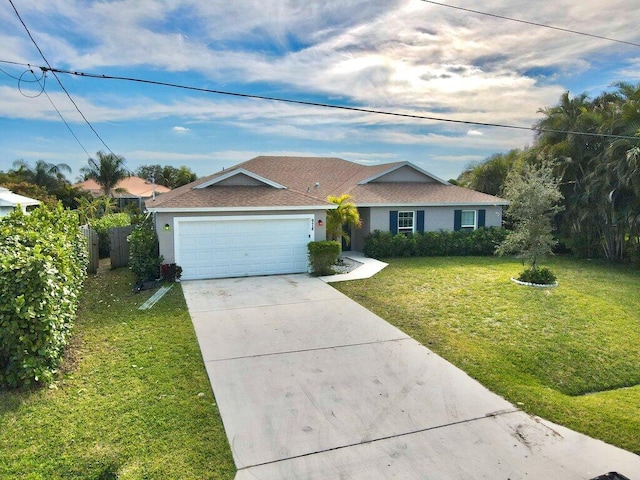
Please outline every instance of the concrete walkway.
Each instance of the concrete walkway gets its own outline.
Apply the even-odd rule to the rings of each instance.
[[[274,276],[183,282],[183,288],[208,373],[238,470],[235,480],[352,479],[452,480],[481,479],[537,479],[588,480],[615,470],[632,480],[640,478],[640,457],[524,413],[394,327],[318,279],[303,275]]]
[[[361,263],[359,267],[348,273],[317,277],[323,281],[329,283],[352,280],[357,280],[369,278],[373,276],[385,268],[388,264],[372,258],[366,257],[361,252],[343,252],[342,256],[346,257]]]

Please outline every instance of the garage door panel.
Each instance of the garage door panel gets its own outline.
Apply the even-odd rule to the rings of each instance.
[[[175,232],[176,258],[183,270],[183,279],[214,278],[306,272],[308,268],[307,261],[307,245],[312,236],[311,226],[314,217],[307,215],[291,215],[293,216],[247,217],[215,217],[192,219],[177,219]]]

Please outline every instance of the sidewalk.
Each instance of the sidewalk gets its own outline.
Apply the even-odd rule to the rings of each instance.
[[[343,257],[346,257],[358,262],[362,263],[362,265],[350,272],[345,274],[338,274],[327,276],[317,277],[326,283],[338,282],[343,281],[364,279],[369,278],[385,268],[388,264],[372,258],[366,257],[362,253],[349,251],[341,253]]]

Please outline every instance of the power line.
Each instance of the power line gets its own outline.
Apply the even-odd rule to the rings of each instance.
[[[476,14],[515,22],[564,32],[579,35],[590,37],[633,46],[640,47],[640,44],[628,41],[621,40],[595,34],[588,33],[561,27],[553,26],[535,22],[500,15],[471,9],[429,0],[420,0],[426,3]]]
[[[16,15],[23,26],[29,37],[47,66],[49,71],[51,72],[61,88],[74,106],[77,111],[95,135],[110,153],[115,154],[109,147],[98,133],[93,126],[79,108],[78,106],[60,80],[53,69],[42,51],[32,35],[29,29],[23,20],[12,0],[8,0],[12,7]],[[61,113],[56,109],[57,113],[62,117]],[[66,126],[71,130],[66,121],[65,122]],[[46,73],[46,69],[42,71]],[[74,133],[74,137],[77,138]],[[83,150],[87,151],[83,147]]]
[[[144,79],[133,77],[117,76],[65,70],[46,67],[38,67],[46,71],[50,71],[64,74],[96,79],[126,81],[167,87],[200,92],[244,98],[270,101],[284,103],[335,109],[380,115],[433,121],[457,124],[523,130],[548,133],[557,133],[572,134],[596,137],[603,137],[619,139],[640,140],[640,137],[611,134],[552,129],[543,129],[532,127],[485,122],[452,119],[450,118],[404,113],[334,104],[260,95],[204,88],[154,80]]]
[[[44,88],[44,85],[41,84],[42,90],[54,109],[78,144],[87,155],[88,158],[90,155],[78,138],[51,98]],[[36,78],[36,80],[40,85],[40,80]]]
[[[160,86],[221,95],[278,102],[284,103],[335,109],[380,115],[426,120],[447,123],[531,131],[543,133],[552,133],[569,134],[620,139],[634,140],[639,141],[640,137],[569,130],[541,128],[526,126],[463,120],[458,120],[449,118],[396,112],[333,104],[251,94],[211,89],[154,80],[144,79],[133,77],[115,76],[74,71],[38,66],[44,72],[49,71],[56,73],[96,79],[124,81]],[[0,59],[0,63],[10,63]],[[26,66],[30,64],[18,64]]]

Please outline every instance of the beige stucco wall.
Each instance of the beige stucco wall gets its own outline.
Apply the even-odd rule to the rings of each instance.
[[[494,226],[498,227],[502,225],[502,207],[498,206],[461,206],[431,207],[400,207],[378,208],[370,208],[369,221],[363,225],[363,234],[367,234],[376,230],[389,231],[389,212],[393,210],[398,211],[412,211],[425,210],[425,231],[453,230],[454,226],[454,211],[459,209],[468,210],[486,209],[485,226],[488,227]]]
[[[315,241],[325,240],[326,236],[326,210],[311,211],[289,210],[267,212],[253,211],[231,212],[192,212],[170,213],[155,213],[155,219],[156,231],[158,235],[160,250],[160,254],[163,258],[163,263],[175,263],[174,244],[174,219],[177,217],[203,217],[226,216],[271,215],[286,215],[299,214],[314,215],[315,219],[314,225]],[[319,220],[322,220],[323,226],[318,225]],[[165,230],[165,225],[169,225],[169,230]]]

